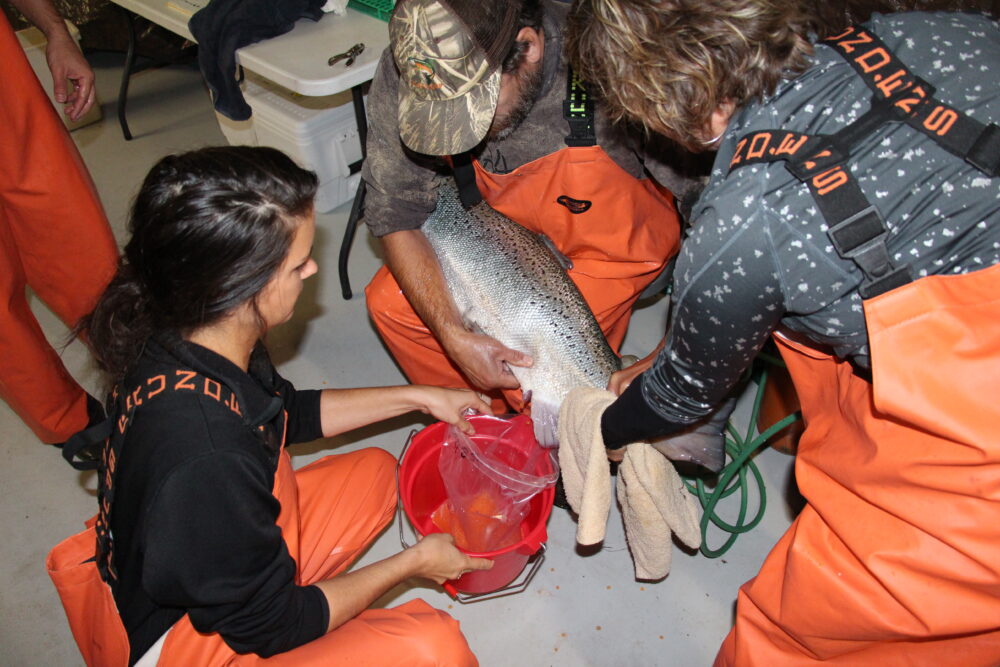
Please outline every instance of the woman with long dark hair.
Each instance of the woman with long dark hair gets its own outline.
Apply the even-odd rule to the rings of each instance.
[[[127,656],[129,664],[266,664],[398,664],[402,661],[471,665],[476,662],[454,620],[417,599],[394,609],[366,610],[377,597],[412,575],[443,582],[469,570],[489,567],[491,561],[464,556],[446,535],[432,535],[396,555],[349,573],[342,573],[392,519],[396,500],[393,456],[374,448],[326,457],[294,472],[284,444],[324,438],[417,409],[470,431],[462,412],[489,409],[473,392],[420,386],[299,391],[278,375],[260,341],[267,331],[289,319],[305,280],[318,270],[313,258],[315,175],[296,166],[287,156],[270,148],[218,147],[165,157],[147,175],[131,211],[129,240],[116,275],[90,316],[80,324],[113,388],[112,432],[104,447],[97,526],[56,547],[49,564],[85,659],[103,664]],[[89,599],[66,587],[64,573],[83,568],[89,574]],[[113,603],[96,612],[92,600],[112,594]]]

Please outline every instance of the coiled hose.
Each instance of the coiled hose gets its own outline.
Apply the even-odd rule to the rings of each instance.
[[[726,456],[729,461],[718,474],[717,481],[710,490],[702,477],[682,476],[687,489],[697,497],[703,509],[700,527],[702,536],[701,553],[710,558],[720,557],[730,549],[740,535],[753,529],[762,520],[766,506],[766,494],[763,478],[752,457],[771,437],[800,418],[798,411],[788,415],[755,437],[757,422],[767,380],[767,364],[761,364],[757,381],[757,390],[745,435],[741,435],[730,419],[726,427],[727,434],[725,448]],[[721,500],[739,493],[739,511],[734,524],[724,520],[715,512]],[[720,547],[712,549],[708,545],[708,530],[712,525],[729,535]],[[748,519],[751,490],[751,477],[758,497],[757,510],[753,517]],[[782,364],[781,360],[761,355],[760,359],[769,363]]]

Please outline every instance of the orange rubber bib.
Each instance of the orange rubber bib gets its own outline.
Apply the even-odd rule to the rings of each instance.
[[[799,445],[795,476],[808,505],[768,556],[757,577],[741,587],[736,622],[717,659],[716,665],[796,665],[819,661],[836,665],[995,666],[1000,664],[1000,265],[968,274],[925,278],[865,302],[874,377],[872,385],[854,375],[849,364],[777,336],[801,401],[806,428]]]

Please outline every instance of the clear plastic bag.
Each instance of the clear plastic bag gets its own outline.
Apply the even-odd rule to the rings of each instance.
[[[512,419],[492,418],[488,422],[476,421],[477,433],[470,438],[454,427],[449,427],[439,458],[439,470],[448,498],[431,516],[438,528],[453,535],[459,548],[471,553],[485,553],[505,548],[521,540],[521,525],[529,508],[530,498],[556,483],[558,470],[550,450],[542,449],[535,440],[530,419],[521,416]]]

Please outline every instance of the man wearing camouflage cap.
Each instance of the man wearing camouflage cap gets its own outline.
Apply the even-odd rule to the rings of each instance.
[[[677,251],[680,225],[671,194],[646,177],[647,170],[675,189],[687,185],[671,169],[644,156],[638,141],[615,128],[571,78],[561,52],[568,3],[551,0],[399,0],[389,23],[391,44],[382,57],[369,96],[369,133],[363,177],[368,185],[364,217],[372,233],[381,240],[386,262],[366,289],[368,310],[392,354],[413,383],[504,391],[509,405],[522,408],[516,380],[506,367],[531,364],[531,358],[487,336],[467,330],[446,289],[436,257],[419,228],[436,206],[436,175],[453,167],[459,184],[478,192],[491,206],[531,230],[546,235],[574,264],[569,273],[590,305],[614,350],[621,345],[634,301]]]

